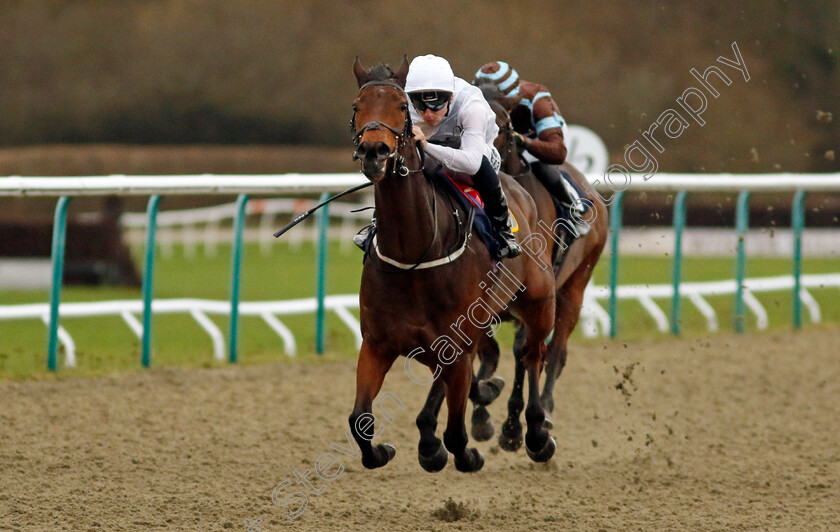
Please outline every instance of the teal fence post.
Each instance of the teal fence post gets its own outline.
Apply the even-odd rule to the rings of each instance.
[[[673,217],[673,225],[675,244],[673,262],[672,277],[673,293],[670,318],[671,324],[670,330],[673,335],[679,335],[681,315],[680,308],[680,292],[682,257],[682,236],[686,221],[686,191],[679,191],[675,198]]]
[[[745,238],[749,223],[749,209],[748,207],[749,191],[742,191],[738,194],[736,209],[736,231],[738,236],[736,264],[736,289],[734,315],[734,327],[736,333],[744,333],[745,307],[743,297],[746,264],[745,253]]]
[[[610,248],[611,252],[610,263],[610,291],[609,306],[610,328],[610,337],[615,338],[617,334],[617,296],[618,272],[618,242],[622,224],[622,207],[623,191],[616,191],[611,198],[612,202],[610,206],[610,230],[612,234]]]
[[[801,190],[797,190],[794,196],[792,206],[792,229],[794,242],[793,257],[793,276],[794,280],[793,293],[793,328],[798,331],[802,326],[801,309],[801,296],[800,298],[801,284],[802,236],[805,220],[803,205],[805,191]]]
[[[317,212],[317,218],[318,229],[317,274],[317,295],[316,324],[316,353],[320,355],[324,353],[325,319],[325,292],[327,248],[327,231],[329,223],[329,205],[327,204]],[[322,202],[326,201],[331,195],[326,192],[321,195],[320,200]]]
[[[53,372],[57,370],[58,332],[59,324],[59,309],[61,292],[63,281],[63,271],[66,237],[66,226],[68,197],[60,197],[55,208],[51,255],[52,271],[52,281],[50,299],[50,314],[47,361],[48,370]]]
[[[229,363],[235,363],[238,361],[238,329],[240,290],[241,266],[243,247],[243,233],[245,224],[246,212],[246,206],[248,199],[247,194],[240,194],[237,199],[236,205],[237,205],[236,217],[234,221],[234,239],[232,251],[231,266],[231,301],[229,333]]]
[[[152,339],[152,322],[153,316],[152,309],[156,230],[156,218],[161,197],[157,195],[151,195],[147,205],[147,233],[144,262],[142,286],[143,308],[142,355],[141,363],[144,368],[150,368]]]

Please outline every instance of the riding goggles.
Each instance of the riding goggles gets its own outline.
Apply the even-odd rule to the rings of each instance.
[[[425,91],[423,92],[416,92],[408,94],[415,108],[419,113],[423,113],[427,109],[435,112],[443,109],[450,100],[452,93],[443,91]]]

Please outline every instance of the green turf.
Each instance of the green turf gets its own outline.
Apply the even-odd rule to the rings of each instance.
[[[315,255],[312,245],[304,243],[296,249],[278,241],[269,256],[262,256],[256,243],[245,247],[241,293],[241,301],[275,300],[312,297],[315,293]],[[140,343],[120,317],[63,319],[62,324],[74,338],[77,351],[77,369],[61,368],[60,377],[123,370],[137,370],[140,366]],[[215,257],[204,257],[200,247],[197,258],[187,259],[178,246],[170,259],[157,254],[154,293],[156,298],[178,298],[187,297],[228,300],[230,292],[230,248],[221,245]],[[213,361],[210,337],[187,315],[155,316],[153,323],[153,366],[208,367],[221,364]],[[38,320],[0,321],[0,377],[40,377],[46,374],[47,328]],[[240,362],[246,364],[285,360],[280,339],[258,318],[245,317],[240,320]],[[355,248],[342,253],[336,241],[329,248],[327,294],[350,294],[358,292],[362,256]],[[619,262],[620,284],[669,283],[672,265],[669,257],[625,256]],[[653,321],[637,302],[621,301],[619,305],[619,336],[625,340],[659,336]],[[734,271],[734,258],[690,258],[685,259],[683,277],[686,282],[731,279]],[[122,299],[140,299],[140,290],[105,287],[64,287],[62,302]],[[327,346],[329,358],[343,358],[356,356],[352,334],[336,316],[327,313]],[[300,360],[313,360],[315,347],[315,315],[283,317],[283,322],[295,332]],[[790,328],[792,312],[792,295],[786,292],[757,295],[767,309],[771,329]],[[791,260],[772,258],[749,258],[747,265],[748,278],[788,274],[791,270]],[[837,302],[836,289],[811,291],[821,306],[824,322],[840,322],[840,306]],[[683,330],[686,337],[707,336],[705,321],[687,300],[683,300]],[[41,291],[0,291],[0,304],[43,303],[49,300],[48,292]],[[732,331],[732,297],[708,298],[717,311],[721,331]],[[840,260],[806,259],[803,273],[840,273]],[[607,257],[595,270],[595,282],[606,285],[609,275]],[[503,346],[509,346],[512,338],[510,327],[504,327],[500,335]],[[229,324],[225,317],[212,317],[227,338]],[[667,315],[670,311],[670,301],[657,301]],[[755,330],[754,318],[748,314],[747,330]],[[575,341],[589,341],[576,330]],[[804,311],[804,323],[808,325],[810,316]],[[135,251],[136,260],[140,263],[139,251]]]

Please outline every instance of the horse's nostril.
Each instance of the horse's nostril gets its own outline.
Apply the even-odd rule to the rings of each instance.
[[[370,147],[369,143],[365,141],[365,142],[360,143],[357,149],[356,154],[358,157],[365,157]]]
[[[387,157],[390,153],[390,148],[383,142],[378,142],[376,145],[377,156],[382,157]]]

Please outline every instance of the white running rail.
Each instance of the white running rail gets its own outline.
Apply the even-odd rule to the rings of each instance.
[[[160,233],[158,243],[165,258],[173,255],[172,246],[174,242],[182,242],[186,258],[195,258],[198,241],[203,241],[204,256],[216,257],[219,241],[230,241],[230,236],[223,233],[222,224],[232,222],[237,213],[237,203],[228,203],[214,206],[177,210],[163,211],[157,214],[156,224]],[[271,234],[279,226],[276,222],[281,214],[297,215],[316,205],[316,200],[299,199],[253,199],[246,204],[246,215],[259,217],[259,228],[257,235],[262,255],[268,255],[275,240]],[[341,218],[341,251],[350,249],[352,236],[358,229],[359,222],[369,223],[373,210],[365,209],[365,205],[334,201],[329,208],[330,218]],[[120,225],[127,230],[137,231],[144,236],[149,216],[143,212],[131,212],[120,215]],[[292,231],[286,238],[293,248],[299,247],[305,237],[301,231]],[[167,231],[182,230],[181,239],[167,238]],[[318,240],[317,227],[312,224],[312,240]]]
[[[191,315],[212,339],[214,360],[225,360],[224,334],[208,316],[229,316],[231,302],[196,299],[155,299],[152,304],[153,314],[187,313]],[[297,355],[297,346],[293,332],[277,317],[314,313],[317,307],[316,298],[281,301],[240,302],[239,315],[260,317],[281,338],[286,356],[293,357]],[[142,326],[134,315],[142,313],[142,300],[114,300],[98,302],[63,303],[60,308],[60,317],[121,316],[138,339],[142,337]],[[669,284],[656,285],[628,285],[617,287],[617,297],[621,300],[637,300],[653,319],[659,331],[667,334],[669,323],[665,313],[654,301],[658,299],[670,301],[674,288]],[[709,331],[718,331],[717,313],[704,297],[735,294],[736,285],[734,280],[722,281],[681,283],[680,294],[691,301],[704,317]],[[610,319],[600,302],[609,299],[609,287],[590,285],[587,289],[581,314],[581,326],[583,334],[588,337],[607,336],[610,329]],[[793,279],[789,276],[745,279],[745,302],[755,317],[757,329],[764,330],[768,325],[767,312],[754,294],[785,291],[793,289]],[[362,340],[359,322],[350,310],[359,309],[358,295],[336,295],[326,297],[325,308],[334,312],[354,336],[356,348],[360,348]],[[840,288],[840,273],[802,276],[801,291],[802,300],[809,312],[812,323],[819,323],[821,319],[820,306],[807,289]],[[0,305],[0,320],[39,319],[48,322],[49,304]],[[59,330],[59,339],[65,347],[65,367],[75,367],[75,344],[70,334],[62,326]]]
[[[659,332],[667,333],[669,329],[669,321],[664,311],[655,303],[655,299],[670,301],[673,296],[673,285],[669,284],[653,285],[619,285],[615,293],[619,300],[636,300],[644,308],[654,321]],[[709,331],[717,331],[719,327],[716,311],[703,297],[734,295],[737,288],[735,280],[704,282],[684,282],[680,284],[680,296],[688,299],[706,319],[706,326]],[[744,279],[744,300],[747,307],[755,317],[757,330],[765,330],[769,324],[766,310],[754,294],[759,293],[789,291],[794,287],[793,276],[778,276],[774,277]],[[589,337],[608,334],[610,325],[609,316],[597,301],[609,299],[609,287],[589,285],[585,293],[582,313],[583,333]],[[810,315],[811,323],[820,323],[822,317],[819,305],[807,289],[840,288],[840,273],[835,274],[807,275],[801,276],[800,296]]]
[[[290,195],[341,191],[368,181],[361,173],[327,174],[310,174],[290,173],[274,175],[213,175],[128,176],[122,175],[74,177],[30,177],[12,176],[0,179],[0,196],[69,196],[207,194],[279,194]],[[744,190],[756,192],[773,192],[803,190],[810,191],[840,191],[840,174],[788,173],[764,174],[693,174],[659,173],[645,180],[642,174],[619,175],[611,173],[609,186],[605,184],[603,175],[590,175],[586,177],[598,191],[607,192],[611,190],[737,192]]]

